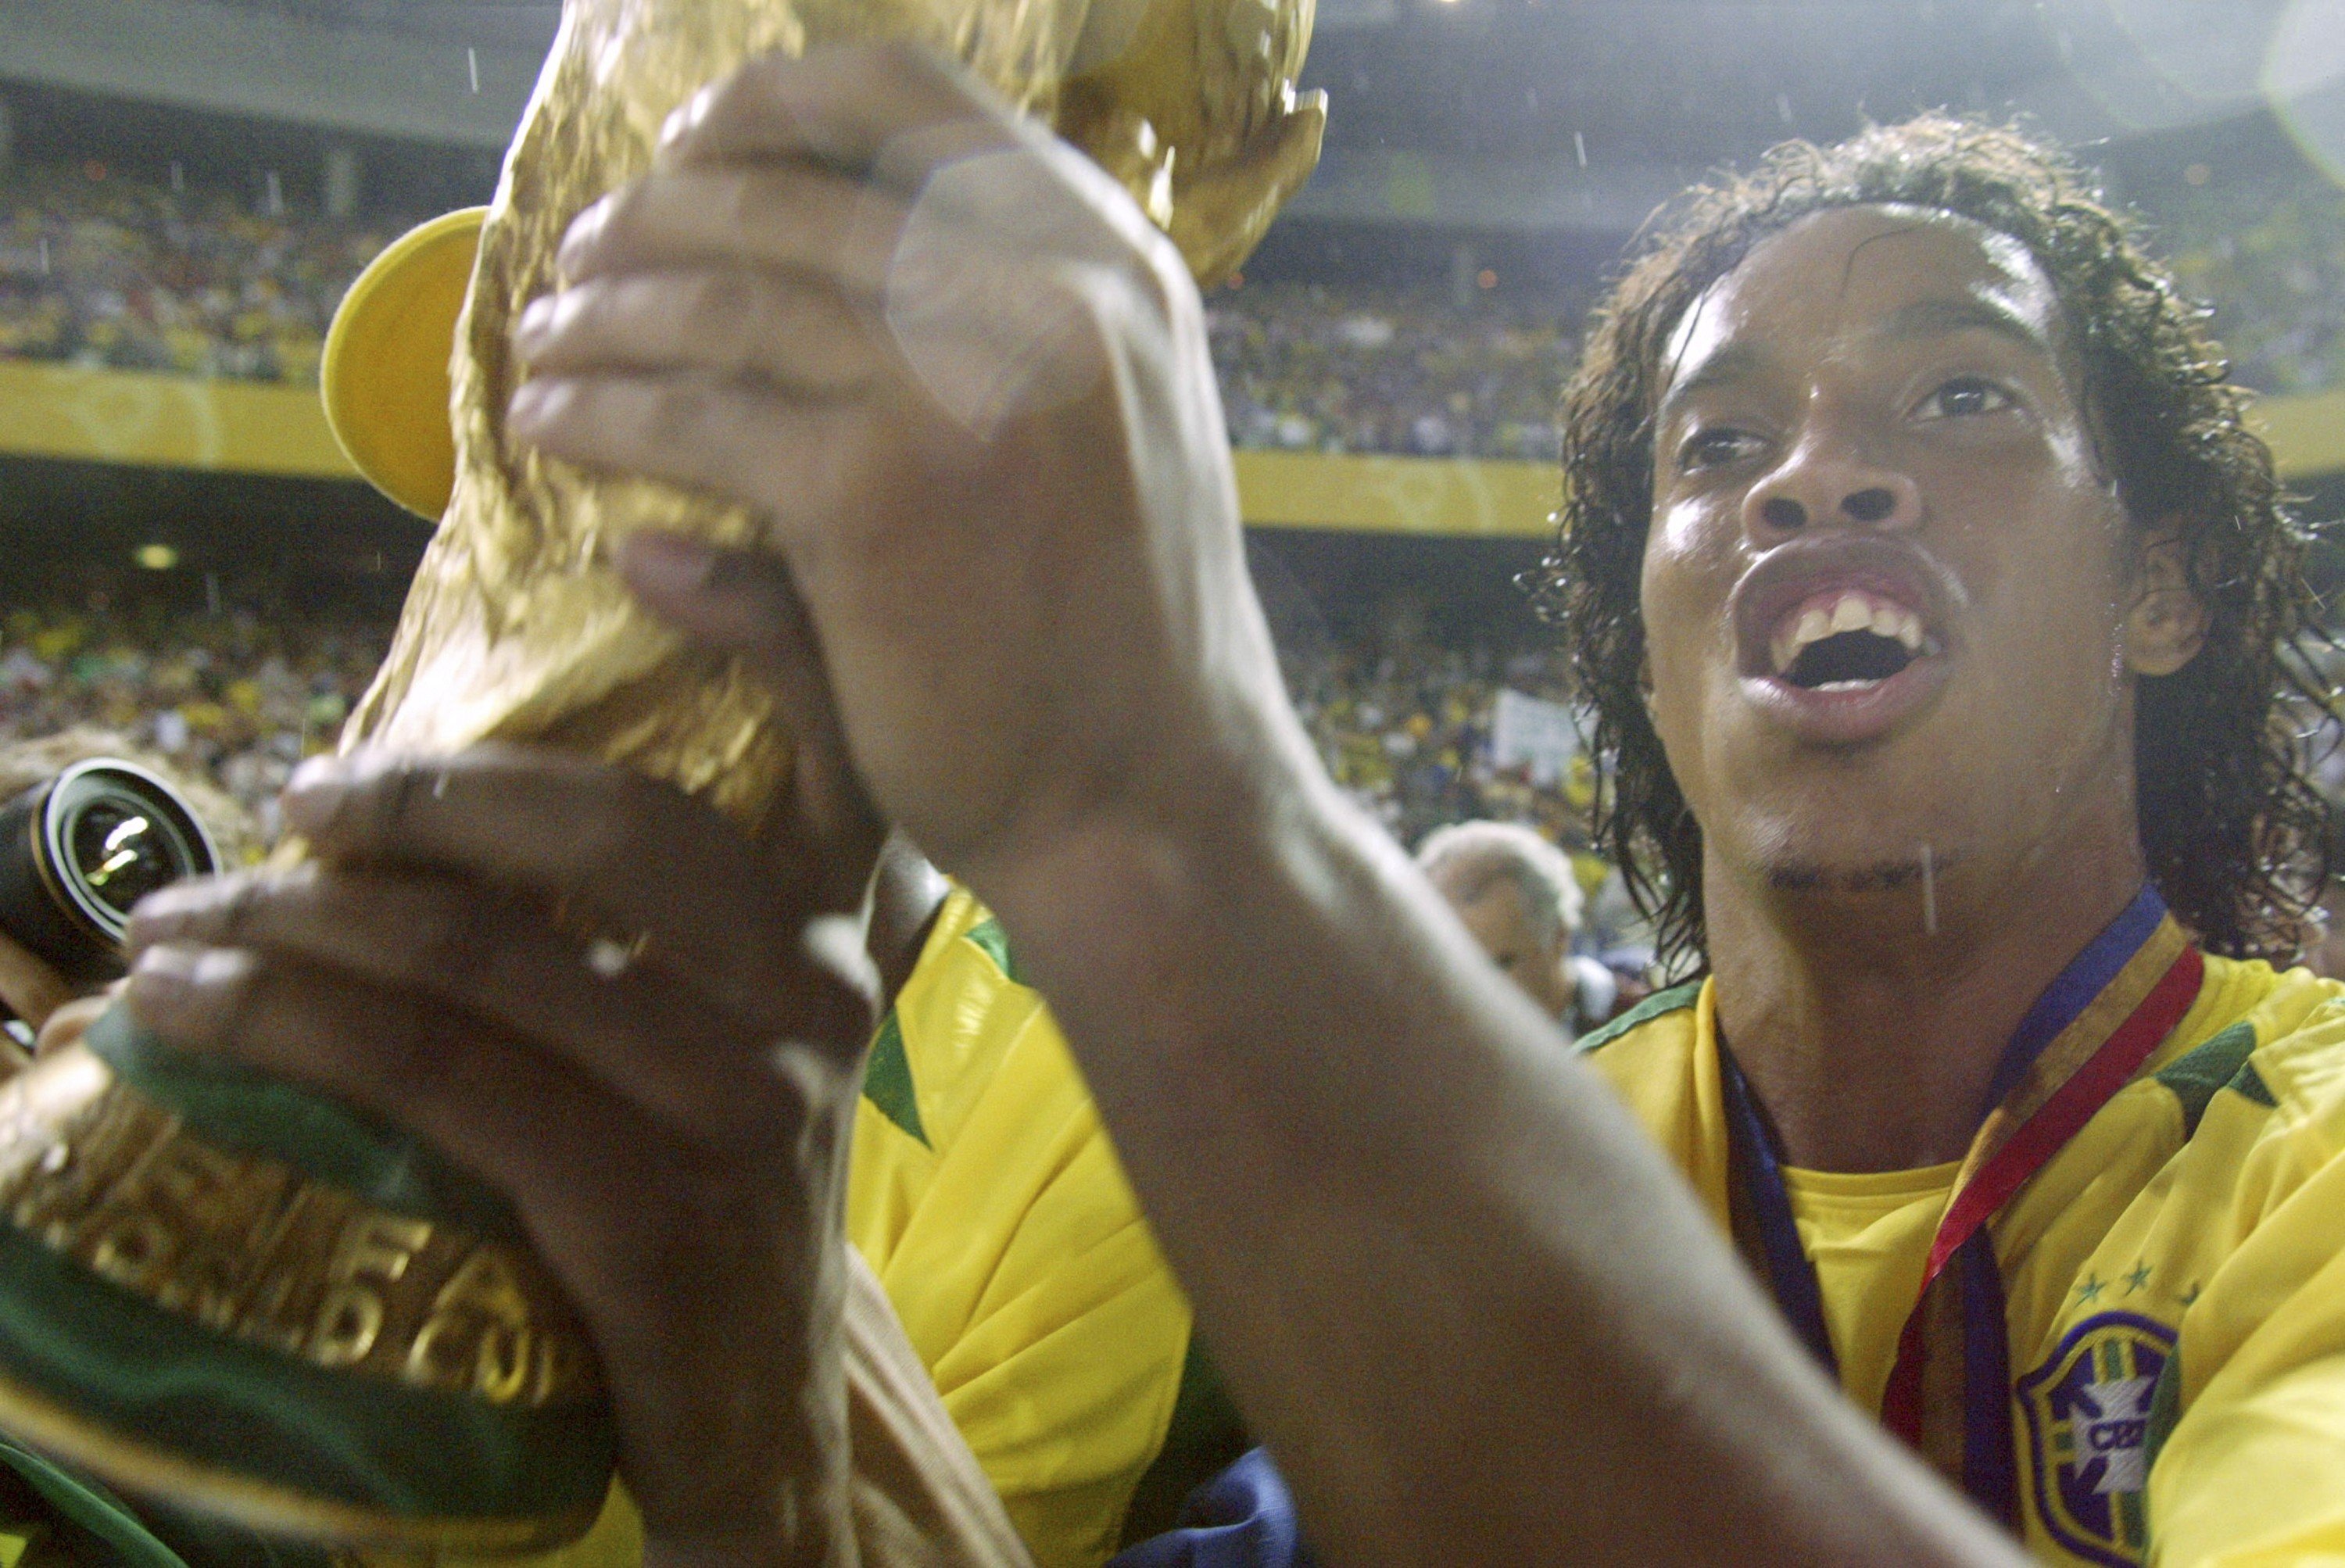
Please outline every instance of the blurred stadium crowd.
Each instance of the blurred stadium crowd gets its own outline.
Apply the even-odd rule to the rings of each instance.
[[[1558,455],[1553,422],[1557,392],[1576,352],[1575,329],[1586,307],[1581,300],[1477,292],[1462,304],[1423,294],[1274,282],[1221,290],[1208,300],[1208,328],[1232,441],[1240,447],[1342,453],[1362,452],[1554,461]]]
[[[386,651],[388,627],[305,611],[171,613],[148,605],[123,610],[102,592],[83,604],[12,608],[0,617],[0,741],[37,739],[72,728],[94,728],[123,736],[216,785],[254,813],[264,839],[275,837],[276,796],[302,756],[329,746]]]
[[[323,332],[340,293],[369,257],[421,215],[375,212],[350,221],[292,214],[278,197],[143,182],[96,162],[21,169],[0,180],[0,355],[303,383],[314,382]],[[1220,290],[1209,300],[1209,328],[1233,442],[1249,448],[1552,459],[1554,396],[1572,360],[1585,298],[1476,287],[1455,294],[1261,282]],[[2216,303],[2217,325],[2246,384],[2274,392],[2320,391],[2345,377],[2345,195],[2309,172],[2296,179],[2186,181],[2150,215],[2187,287]]]
[[[254,813],[264,840],[276,832],[275,797],[301,757],[329,748],[385,652],[389,625],[284,606],[210,613],[167,610],[101,590],[82,602],[10,609],[0,620],[0,741],[34,739],[78,727],[117,733],[215,784]],[[1481,818],[1527,822],[1579,854],[1591,894],[1604,882],[1604,867],[1584,855],[1594,779],[1585,759],[1502,764],[1493,746],[1493,714],[1505,690],[1518,703],[1561,705],[1565,691],[1560,662],[1547,655],[1460,651],[1391,626],[1408,624],[1400,615],[1368,645],[1324,647],[1286,659],[1290,689],[1335,779],[1408,845],[1442,823]]]
[[[2233,358],[2233,378],[2257,390],[2275,393],[2313,392],[2345,383],[2345,196],[2322,181],[2292,184],[2275,179],[2217,181],[2201,164],[2189,167],[2181,193],[2157,214],[2158,229],[2183,287],[2195,297],[2213,303],[2213,331]]]
[[[267,186],[259,201],[182,181],[180,190],[122,177],[96,159],[75,165],[19,169],[0,183],[0,356],[66,361],[93,365],[313,384],[332,310],[356,272],[413,219],[385,213],[350,223],[290,213]]]
[[[1407,845],[1446,823],[1478,819],[1525,822],[1566,847],[1582,845],[1595,779],[1582,753],[1535,782],[1535,763],[1508,758],[1493,731],[1501,691],[1568,707],[1568,689],[1560,657],[1529,651],[1502,657],[1486,648],[1460,650],[1421,638],[1386,635],[1373,646],[1337,646],[1282,657],[1290,692],[1335,780]]]

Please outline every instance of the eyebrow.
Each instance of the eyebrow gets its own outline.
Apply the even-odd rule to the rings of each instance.
[[[1750,379],[1763,372],[1770,361],[1769,354],[1751,344],[1736,343],[1726,346],[1707,358],[1691,374],[1673,382],[1665,391],[1656,409],[1657,423],[1666,423],[1679,405],[1698,392],[1714,386]]]
[[[1891,341],[1910,341],[1969,331],[1984,331],[2002,337],[2045,359],[2056,358],[2054,349],[2042,333],[2022,317],[2005,307],[1977,299],[1917,300],[1900,308],[1868,335]],[[1743,381],[1762,373],[1771,361],[1765,351],[1748,343],[1731,343],[1705,360],[1694,372],[1670,385],[1656,408],[1657,423],[1666,423],[1678,406],[1696,393],[1714,386]]]
[[[2053,346],[2036,328],[2010,309],[1978,298],[1957,300],[1923,300],[1901,307],[1876,331],[1880,337],[1906,340],[1945,335],[1963,331],[1982,330],[2005,337],[2046,358],[2054,357]]]

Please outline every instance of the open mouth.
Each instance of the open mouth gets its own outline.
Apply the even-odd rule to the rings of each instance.
[[[1812,596],[1786,612],[1778,622],[1769,644],[1774,674],[1788,685],[1816,691],[1852,691],[1889,680],[1934,648],[1917,614],[1893,600],[1858,589],[1836,589]]]
[[[1842,748],[1864,746],[1906,729],[1936,704],[1952,682],[1960,658],[1962,616],[1969,601],[1963,583],[1914,538],[1825,532],[1787,541],[1764,553],[1735,584],[1728,606],[1739,690],[1756,718],[1804,745]]]

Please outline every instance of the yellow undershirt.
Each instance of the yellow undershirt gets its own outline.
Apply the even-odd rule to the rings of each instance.
[[[1844,1174],[1782,1167],[1782,1176],[1802,1243],[1815,1268],[1826,1325],[1841,1364],[1843,1389],[1867,1412],[1878,1412],[1903,1326],[1917,1298],[1931,1243],[1960,1166],[1955,1162],[1917,1169],[1881,1173]]]

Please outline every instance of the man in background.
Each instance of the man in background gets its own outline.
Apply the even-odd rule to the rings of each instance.
[[[1568,855],[1532,829],[1518,824],[1475,820],[1439,829],[1427,836],[1417,850],[1417,864],[1492,960],[1573,1037],[1609,1018],[1619,996],[1619,983],[1606,964],[1570,951],[1581,929],[1585,901]]]

